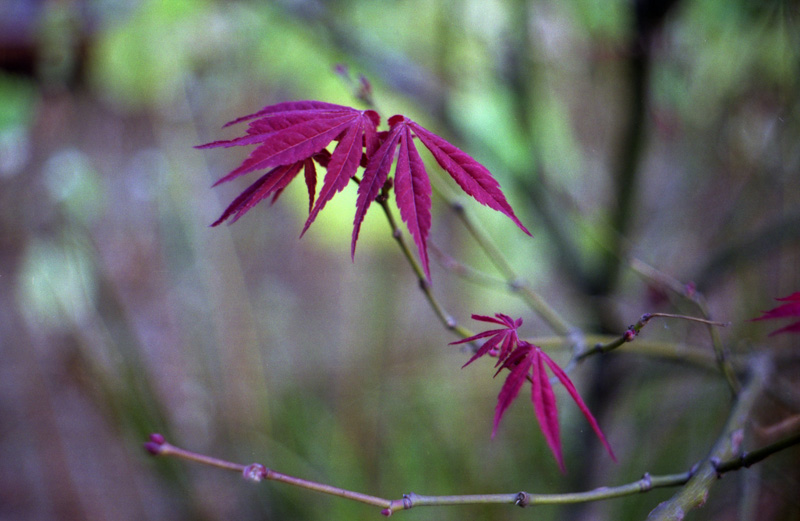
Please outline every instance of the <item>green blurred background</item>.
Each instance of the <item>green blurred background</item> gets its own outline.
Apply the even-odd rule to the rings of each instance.
[[[272,2],[193,0],[0,0],[0,520],[376,519],[378,509],[273,483],[253,485],[220,470],[151,458],[140,447],[149,432],[161,432],[178,445],[243,463],[257,461],[282,472],[379,496],[575,491],[686,470],[705,455],[724,422],[731,401],[721,378],[688,365],[620,351],[612,362],[591,359],[572,374],[621,459],[613,465],[559,387],[567,476],[559,473],[524,398],[509,410],[495,440],[489,438],[499,380],[492,380],[488,362],[461,371],[466,354],[446,344],[455,339],[436,321],[377,208],[367,218],[354,264],[348,256],[355,187],[334,199],[302,240],[298,240],[307,210],[303,185],[292,186],[275,206],[261,205],[232,227],[208,228],[248,180],[209,188],[247,155],[243,149],[197,151],[191,146],[235,135],[221,124],[271,103],[306,98],[359,106],[351,85],[333,71],[338,63],[369,79],[382,117],[404,113],[465,149],[491,169],[534,238],[525,237],[510,221],[466,200],[462,201],[528,282],[572,323],[590,332],[620,332],[646,311],[695,312],[616,261],[636,258],[705,292],[713,317],[733,323],[721,335],[733,353],[770,348],[785,357],[779,377],[790,389],[798,385],[797,338],[765,339],[770,326],[745,322],[800,287],[800,13],[798,2],[742,0],[625,1],[421,0],[289,0]],[[798,519],[799,453],[795,448],[749,470],[726,476],[694,519]],[[412,519],[641,519],[673,491],[666,490],[582,507],[511,508],[506,506],[421,508],[395,514]],[[500,283],[462,277],[445,262],[432,262],[434,292],[456,319],[470,328],[469,313],[524,316],[526,336],[552,332]],[[434,198],[433,246],[444,255],[491,274],[491,266],[442,199]],[[661,321],[645,330],[646,337],[710,347],[706,332],[697,326]],[[763,429],[799,412],[765,400],[748,439],[754,448],[769,439]],[[569,356],[564,349],[550,352],[561,363]],[[437,182],[452,192],[456,185],[440,176]]]

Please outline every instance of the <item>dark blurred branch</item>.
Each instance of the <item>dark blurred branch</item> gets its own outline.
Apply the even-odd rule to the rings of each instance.
[[[372,70],[395,91],[410,97],[432,116],[441,120],[445,120],[444,109],[447,90],[440,80],[432,73],[400,52],[368,41],[357,31],[338,22],[338,18],[332,14],[324,2],[313,0],[282,0],[277,3],[290,15],[307,23],[315,25],[330,38],[333,44],[342,51],[352,57],[366,69]]]
[[[628,46],[627,57],[627,116],[620,138],[613,180],[617,202],[610,208],[611,228],[606,239],[608,248],[603,251],[600,267],[587,288],[591,294],[602,296],[609,294],[616,286],[625,255],[625,238],[631,230],[634,218],[640,162],[646,139],[645,117],[647,113],[648,95],[648,80],[651,66],[651,39],[675,4],[677,0],[637,0],[633,5],[634,30]]]
[[[619,144],[620,149],[617,155],[618,164],[616,167],[613,181],[616,200],[609,211],[611,228],[605,239],[608,248],[604,249],[599,269],[591,280],[589,289],[590,293],[602,296],[611,292],[616,286],[624,257],[625,238],[632,227],[636,199],[640,158],[645,140],[645,120],[647,97],[647,83],[650,61],[648,52],[636,42],[629,52],[627,77],[629,92],[626,98],[629,102],[627,109],[627,117]]]
[[[745,263],[752,262],[775,255],[777,250],[791,243],[800,243],[800,211],[785,216],[776,222],[771,223],[745,237],[730,244],[707,258],[705,264],[699,268],[693,278],[701,288],[706,289],[712,286],[729,272]]]
[[[533,57],[534,43],[530,29],[531,3],[526,0],[518,0],[512,5],[514,38],[507,43],[503,72],[511,92],[514,105],[514,112],[519,118],[520,122],[518,130],[527,140],[531,166],[528,172],[515,171],[512,176],[517,186],[518,191],[527,196],[548,235],[558,260],[558,266],[566,276],[566,280],[574,281],[579,287],[586,284],[586,274],[584,268],[580,263],[579,249],[569,235],[565,209],[557,204],[549,192],[536,138],[533,132],[538,97],[535,88],[537,81],[537,65]]]

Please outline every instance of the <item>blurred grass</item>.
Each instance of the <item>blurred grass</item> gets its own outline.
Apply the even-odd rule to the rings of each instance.
[[[251,485],[217,470],[150,459],[140,447],[148,432],[159,431],[188,448],[392,499],[411,493],[569,492],[581,475],[591,487],[635,481],[641,474],[682,472],[703,456],[724,422],[729,402],[723,382],[691,367],[620,353],[627,372],[605,376],[615,384],[612,404],[599,419],[621,461],[614,466],[583,433],[588,426],[559,389],[568,476],[560,475],[523,400],[511,407],[495,440],[489,438],[499,380],[490,379],[488,363],[460,370],[464,357],[428,309],[379,212],[370,212],[353,264],[348,255],[354,196],[351,188],[331,203],[301,241],[297,240],[308,209],[303,187],[293,187],[273,206],[262,205],[232,227],[207,228],[247,181],[210,189],[211,184],[245,157],[241,149],[202,154],[191,146],[229,135],[222,123],[277,101],[306,98],[355,105],[347,86],[332,70],[340,62],[369,77],[383,118],[402,112],[458,144],[490,167],[535,238],[527,239],[504,218],[465,200],[467,209],[536,289],[569,320],[582,328],[604,323],[595,310],[603,306],[622,328],[646,311],[687,311],[680,302],[663,299],[628,270],[610,295],[587,295],[579,279],[566,273],[546,218],[521,186],[541,185],[581,254],[578,266],[589,267],[603,250],[613,203],[614,154],[628,102],[624,74],[632,15],[623,1],[602,9],[586,0],[563,5],[506,1],[282,2],[145,1],[138,4],[10,1],[0,38],[9,72],[0,74],[0,414],[0,519],[369,519],[376,509],[275,484]],[[637,211],[625,244],[630,253],[686,283],[718,252],[796,214],[800,200],[797,7],[787,2],[680,2],[653,38],[646,123],[648,140],[638,169]],[[796,340],[786,337],[763,343],[768,326],[744,322],[800,286],[798,231],[790,226],[761,252],[726,259],[715,279],[699,280],[715,317],[734,323],[722,335],[735,354],[770,346],[786,356],[781,375],[796,386]],[[762,519],[793,519],[799,511],[796,449],[721,481],[701,515],[708,519],[730,519],[747,478],[745,500],[763,505]],[[542,506],[534,512],[495,506],[420,509],[398,514],[414,519],[573,518],[641,519],[671,491],[658,491],[575,510]],[[504,289],[472,285],[434,264],[434,291],[462,324],[471,313],[505,312],[525,317],[525,335],[550,332]],[[444,202],[434,197],[433,241],[440,250],[481,270],[492,270]],[[703,329],[672,323],[646,329],[647,338],[709,345]],[[592,363],[574,373],[584,396],[595,394]],[[779,405],[765,402],[757,427],[789,414]],[[513,82],[521,66],[534,81],[521,87]],[[32,65],[20,61],[27,46],[34,50]],[[757,428],[749,435],[754,447],[761,443]]]

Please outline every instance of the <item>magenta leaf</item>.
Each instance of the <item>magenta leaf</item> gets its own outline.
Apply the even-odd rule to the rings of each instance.
[[[256,112],[230,121],[225,127],[247,122],[248,127],[244,135],[228,140],[215,141],[196,147],[202,149],[256,145],[249,155],[239,166],[217,181],[214,186],[264,168],[268,171],[234,200],[212,226],[216,226],[228,219],[234,222],[261,201],[271,195],[274,203],[302,168],[309,195],[309,214],[300,236],[307,231],[325,205],[354,178],[359,167],[365,168],[358,190],[351,247],[353,257],[362,222],[371,203],[382,193],[394,187],[400,215],[416,245],[426,278],[431,280],[427,244],[431,226],[431,184],[414,140],[419,139],[430,151],[440,166],[446,170],[467,193],[479,202],[507,215],[525,232],[530,233],[518,220],[495,180],[484,166],[445,140],[402,115],[396,115],[389,119],[389,131],[378,132],[380,117],[376,112],[316,101],[293,101],[267,106]],[[496,340],[503,356],[510,354],[516,335]],[[318,195],[315,163],[327,169]],[[339,141],[332,154],[327,149],[333,141]],[[392,164],[396,165],[393,180],[389,178]],[[501,325],[513,328],[513,321]]]
[[[541,358],[546,357],[537,346],[532,351],[533,362],[532,366],[531,397],[535,414],[547,444],[557,461],[561,471],[565,473],[565,467],[561,445],[557,406],[555,396]]]
[[[282,189],[280,185],[284,186],[289,183],[299,171],[303,164],[302,162],[276,167],[268,172],[251,185],[243,192],[228,206],[219,219],[211,225],[216,226],[232,216],[231,223],[235,222],[255,205],[275,191]]]
[[[396,145],[400,137],[400,127],[393,127],[384,140],[380,147],[371,155],[360,184],[359,184],[351,246],[351,258],[355,253],[355,248],[361,225],[367,210],[376,197],[386,181],[394,159]]]
[[[430,275],[427,251],[427,239],[431,224],[431,185],[422,161],[413,142],[408,126],[403,122],[400,137],[399,152],[396,165],[394,184],[397,204],[402,218],[415,241],[426,277],[430,280]]]
[[[324,113],[305,111],[300,113],[292,112],[276,114],[271,117],[258,120],[251,122],[247,130],[247,135],[229,140],[221,140],[201,145],[195,148],[203,149],[249,145],[264,142],[272,138],[276,132],[305,124],[316,120],[331,119],[348,115],[348,112],[324,112]]]
[[[507,315],[497,313],[495,318],[473,314],[472,319],[501,325],[506,327],[499,329],[488,330],[458,341],[451,342],[450,345],[456,345],[471,342],[483,338],[490,337],[462,367],[465,367],[477,359],[495,350],[498,344],[503,343],[498,354],[497,352],[498,360],[496,367],[502,363],[519,341],[517,334],[517,329],[522,325],[522,319],[513,320]]]
[[[325,111],[344,111],[353,110],[352,108],[320,101],[289,101],[267,106],[255,113],[237,118],[225,124],[223,128],[253,119],[281,113],[300,113],[306,111],[312,111],[316,112]]]
[[[761,313],[763,314],[751,321],[769,320],[790,317],[800,317],[800,292],[796,292],[791,295],[781,298],[777,298],[776,300],[787,303]],[[794,332],[800,332],[800,321],[799,321],[771,332],[768,336],[773,336],[781,333]]]
[[[415,134],[431,152],[439,165],[448,172],[464,191],[481,203],[508,216],[521,229],[527,234],[531,235],[527,229],[518,219],[500,189],[499,184],[485,167],[470,156],[445,140],[412,121],[408,122]]]
[[[312,120],[299,125],[295,125],[270,134],[269,139],[253,150],[248,158],[237,168],[216,182],[215,186],[256,170],[277,166],[303,160],[325,148],[332,140],[354,123],[358,116],[353,115],[346,115],[341,117]]]
[[[551,359],[546,354],[542,352],[542,356],[544,361],[550,368],[553,373],[566,389],[579,408],[606,449],[613,461],[617,461],[616,457],[610,445],[599,426],[599,425],[580,396],[575,387],[564,371]]]
[[[490,330],[459,342],[455,342],[451,344],[461,343],[467,341],[472,341],[486,336],[490,337],[475,353],[462,367],[463,368],[469,365],[479,358],[496,349],[498,344],[502,341],[505,346],[510,336],[506,330]],[[499,359],[497,364],[501,363],[503,359]]]
[[[796,333],[800,333],[800,322],[796,322],[789,325],[774,331],[767,336],[773,336],[782,333],[790,333],[788,332]]]
[[[274,204],[288,185],[298,174],[308,160],[303,160],[289,166],[294,167],[296,168],[282,177],[275,185],[270,203],[270,204]]]
[[[497,355],[499,368],[495,376],[505,369],[510,371],[498,396],[493,425],[492,437],[494,437],[503,415],[518,394],[526,379],[531,382],[531,398],[535,414],[546,441],[561,470],[565,469],[561,447],[557,405],[554,393],[545,366],[549,367],[555,376],[567,390],[605,447],[612,459],[617,460],[598,424],[567,375],[540,347],[518,338],[517,330],[522,324],[522,319],[512,320],[508,315],[496,314],[496,318],[480,315],[472,315],[473,319],[505,326],[504,328],[485,331],[451,344],[458,344],[488,338],[464,367],[479,357],[492,352],[503,341],[502,348]]]
[[[508,408],[517,396],[521,388],[528,376],[532,361],[530,355],[524,355],[512,369],[502,387],[498,397],[493,424],[492,438],[494,438],[503,415]]]
[[[308,218],[301,234],[302,236],[316,217],[318,213],[335,194],[345,188],[358,168],[361,160],[363,147],[363,138],[366,125],[373,125],[372,121],[361,112],[361,115],[343,136],[333,153],[327,167],[327,172],[317,201]]]
[[[306,158],[304,161],[304,177],[307,187],[309,198],[309,213],[311,212],[314,202],[316,191],[316,170],[314,162],[311,158]]]

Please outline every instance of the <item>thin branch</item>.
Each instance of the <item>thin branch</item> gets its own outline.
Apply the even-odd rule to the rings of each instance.
[[[638,338],[635,343],[625,343],[625,351],[652,357],[658,357],[679,362],[683,362],[714,372],[718,372],[719,368],[712,353],[697,346],[679,343],[660,341],[654,341]],[[576,354],[581,360],[595,354],[601,354],[604,346],[620,338],[607,335],[587,334],[585,340],[588,347]],[[541,347],[555,347],[563,345],[563,337],[542,337],[528,340]],[[574,356],[569,365],[576,363]]]
[[[149,441],[144,444],[146,450],[156,456],[174,457],[240,473],[244,479],[255,482],[266,480],[277,481],[309,490],[379,507],[383,515],[388,516],[399,510],[407,510],[415,507],[478,504],[506,504],[524,507],[548,504],[552,505],[582,503],[617,498],[647,492],[656,488],[672,487],[685,485],[702,473],[706,472],[706,466],[710,466],[712,479],[716,479],[724,473],[734,471],[759,462],[771,455],[800,443],[800,431],[770,445],[752,452],[729,456],[725,461],[715,463],[713,458],[695,466],[689,471],[670,475],[652,476],[647,472],[640,480],[614,487],[601,487],[585,492],[558,494],[536,494],[523,491],[514,493],[436,496],[426,496],[413,493],[405,494],[402,499],[390,500],[292,476],[270,469],[259,463],[243,465],[196,453],[170,444],[159,434],[151,434]]]
[[[257,482],[264,480],[278,481],[317,492],[336,496],[376,506],[387,508],[392,503],[388,500],[352,491],[317,482],[295,477],[272,470],[259,463],[244,465],[235,463],[186,450],[166,442],[163,436],[159,434],[150,434],[150,440],[144,444],[144,448],[153,455],[160,456],[171,456],[223,469],[239,472],[247,480]]]
[[[511,289],[505,280],[482,272],[457,260],[440,249],[432,240],[429,244],[429,249],[442,267],[451,273],[467,281],[487,287],[497,289]]]
[[[495,267],[505,279],[509,288],[520,295],[527,305],[558,334],[567,336],[573,329],[566,320],[562,318],[558,312],[548,304],[544,298],[531,288],[513,268],[500,250],[483,230],[471,219],[463,205],[450,199],[449,203],[464,226]]]
[[[739,469],[743,467],[746,468],[765,459],[771,455],[795,445],[800,444],[800,432],[797,432],[776,442],[757,450],[749,452],[743,452],[739,457],[731,459],[717,465],[716,469],[719,473],[723,473]]]
[[[646,313],[634,324],[630,326],[621,336],[607,343],[600,343],[577,354],[573,357],[575,362],[580,361],[593,354],[606,353],[628,342],[632,342],[651,319],[656,318],[667,318],[678,319],[696,322],[718,327],[725,327],[730,324],[708,320],[703,318],[672,314],[662,313]]]
[[[702,294],[697,291],[693,283],[685,284],[638,259],[630,259],[630,266],[634,271],[663,288],[667,289],[688,300],[696,306],[703,317],[707,319],[711,318],[706,301]],[[728,354],[723,345],[718,331],[713,327],[708,327],[718,365],[728,384],[734,397],[739,393],[741,386],[728,358]]]

